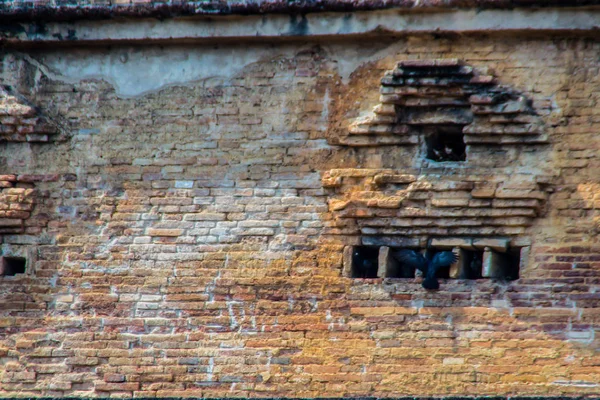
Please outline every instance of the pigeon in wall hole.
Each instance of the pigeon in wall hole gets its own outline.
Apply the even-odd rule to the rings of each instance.
[[[423,287],[428,290],[435,290],[439,288],[439,283],[437,279],[437,271],[441,268],[450,266],[457,261],[458,257],[456,254],[450,251],[444,251],[436,253],[432,258],[428,259],[421,254],[412,250],[405,249],[393,253],[393,256],[400,262],[422,271],[425,277],[422,283]]]
[[[482,274],[482,258],[480,257],[474,256],[469,265],[470,270],[470,279],[480,279]]]
[[[355,269],[354,274],[356,278],[375,278],[377,271],[377,263],[368,258],[361,256],[362,255],[358,252],[353,253]]]

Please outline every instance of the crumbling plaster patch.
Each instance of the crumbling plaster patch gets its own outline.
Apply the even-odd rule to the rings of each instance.
[[[98,49],[45,51],[28,58],[38,66],[48,78],[61,82],[74,83],[89,79],[102,79],[113,85],[118,96],[123,98],[141,96],[173,86],[190,84],[213,78],[228,80],[238,75],[249,65],[264,60],[275,62],[280,58],[290,58],[303,49],[311,48],[315,44],[308,44],[300,49],[296,46],[279,46],[275,48],[268,44],[245,46],[188,46],[184,45],[165,47],[155,45],[142,47],[136,46],[115,47],[99,51]],[[364,48],[331,45],[322,47],[330,59],[337,61],[338,73],[343,80],[347,81],[351,74],[362,65],[378,60],[397,52],[404,42],[394,44],[375,46]]]

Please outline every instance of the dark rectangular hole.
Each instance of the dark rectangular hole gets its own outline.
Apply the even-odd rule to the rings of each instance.
[[[506,252],[497,252],[492,250],[491,255],[491,263],[483,268],[489,268],[489,277],[493,279],[513,281],[519,278],[520,260],[520,248],[513,248],[515,249],[510,249]]]
[[[376,278],[378,270],[379,248],[377,247],[361,246],[357,246],[353,248],[352,259],[352,278]]]
[[[404,250],[411,250],[420,253],[419,249],[395,248],[390,248],[390,253],[391,261],[393,264],[393,268],[388,269],[388,277],[393,278],[415,278],[415,269],[402,261],[400,257],[394,254],[398,252]]]
[[[478,251],[462,250],[465,258],[462,270],[461,268],[459,279],[482,279],[482,273],[483,251]]]
[[[440,131],[431,133],[425,136],[425,142],[427,149],[426,158],[437,162],[462,161],[466,161],[466,145],[464,141],[464,135],[461,130],[442,130]]]
[[[25,273],[26,263],[26,259],[23,257],[1,257],[0,270],[0,275],[5,276],[13,276],[17,274]]]
[[[504,279],[510,281],[515,280],[519,278],[520,262],[520,248],[512,248],[503,256],[505,257],[504,272]]]
[[[351,277],[356,278],[378,278],[380,255],[380,246],[356,246],[352,248],[351,269]],[[499,252],[493,251],[491,265],[492,270],[490,278],[511,281],[519,278],[521,252],[521,248],[511,248],[506,252]],[[460,273],[456,278],[475,280],[483,278],[483,272],[484,250],[471,250],[461,249],[461,258],[458,265]],[[387,265],[381,267],[385,269],[385,277],[392,278],[414,278],[416,272],[414,268],[404,263],[395,253],[404,250],[411,250],[419,253],[420,249],[412,249],[395,247],[388,250]],[[4,267],[2,275],[13,275],[25,272],[26,258],[18,257],[4,257]],[[450,279],[450,266],[438,269],[436,277],[440,279]],[[427,248],[424,255],[427,260],[431,260],[439,251],[449,251],[436,248]]]

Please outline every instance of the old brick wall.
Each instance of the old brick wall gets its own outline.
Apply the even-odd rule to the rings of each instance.
[[[0,395],[4,396],[287,397],[446,395],[598,395],[600,377],[597,332],[600,328],[597,194],[600,180],[596,175],[600,143],[595,131],[600,47],[596,40],[582,39],[463,36],[449,39],[426,36],[386,41],[291,44],[273,50],[269,45],[224,45],[216,52],[241,55],[262,51],[263,56],[226,75],[170,84],[132,96],[123,95],[110,76],[77,79],[51,67],[58,57],[90,58],[104,56],[126,65],[128,57],[147,56],[150,64],[169,49],[155,47],[42,50],[3,54],[2,83],[60,123],[63,140],[47,142],[0,141],[0,182],[0,210],[19,210],[19,229],[2,232],[2,254],[28,257],[27,273],[0,277]],[[360,279],[343,277],[343,247],[359,244],[368,230],[344,229],[335,202],[348,193],[330,183],[332,169],[351,171],[381,170],[429,176],[432,182],[461,181],[480,173],[544,175],[544,200],[534,217],[503,233],[532,247],[517,281],[443,279],[439,292],[425,292],[418,279]],[[456,59],[524,95],[542,121],[548,143],[477,150],[462,167],[421,168],[418,147],[338,145],[357,118],[367,116],[380,101],[380,79],[400,61]],[[465,211],[464,194],[446,196],[449,213]],[[351,175],[343,187],[351,191],[365,183]],[[191,55],[209,50],[200,45],[182,49]],[[179,69],[174,61],[160,74]]]

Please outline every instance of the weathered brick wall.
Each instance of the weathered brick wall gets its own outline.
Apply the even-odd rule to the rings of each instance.
[[[599,45],[591,39],[560,39],[486,38],[469,36],[455,39],[417,37],[382,43],[341,42],[294,49],[291,56],[275,50],[232,76],[176,84],[132,97],[121,96],[108,79],[62,80],[15,54],[5,56],[2,82],[18,89],[33,69],[40,77],[23,96],[49,115],[60,115],[67,140],[48,143],[0,143],[0,175],[56,175],[33,183],[45,195],[33,202],[30,218],[48,218],[36,231],[3,234],[2,254],[28,255],[27,273],[0,278],[1,309],[0,330],[1,396],[285,396],[289,397],[439,395],[597,395],[600,375],[597,334],[599,326],[596,192],[599,140],[595,131]],[[489,160],[496,160],[508,177],[515,168],[521,173],[547,168],[553,178],[543,186],[548,200],[514,236],[527,239],[532,251],[516,282],[442,279],[439,292],[424,291],[418,279],[355,279],[342,276],[344,247],[361,243],[362,231],[340,231],[336,200],[347,193],[327,186],[333,170],[388,170],[430,175],[435,185],[447,179],[464,180]],[[379,103],[380,79],[402,60],[458,59],[524,95],[542,121],[549,143],[509,149],[495,145],[495,154],[482,149],[470,155],[460,172],[448,166],[434,171],[417,168],[418,148],[395,146],[356,147],[335,145],[357,118],[365,116]],[[242,55],[257,49],[231,45],[221,50]],[[32,55],[42,66],[53,54],[40,49]],[[111,56],[120,49],[96,48],[90,51]],[[190,45],[188,52],[202,52],[205,48]]]
[[[27,180],[23,176],[19,177],[15,175],[1,175],[0,182],[0,230],[3,234],[14,233],[23,233],[27,229],[31,230],[27,233],[41,233],[41,229],[36,229],[31,226],[25,227],[25,223],[30,217],[35,204],[36,193],[35,189],[26,187],[18,187],[23,186],[22,182]]]

